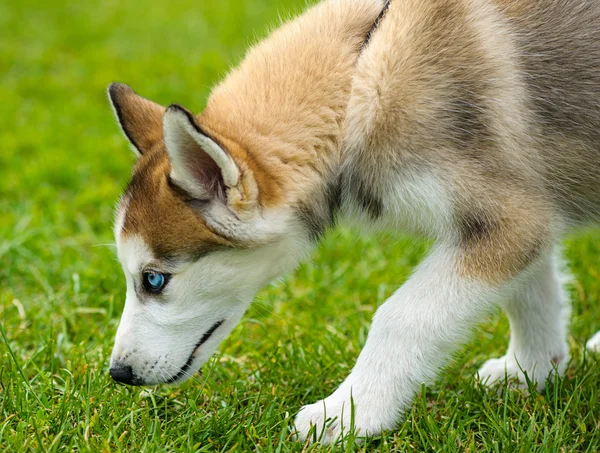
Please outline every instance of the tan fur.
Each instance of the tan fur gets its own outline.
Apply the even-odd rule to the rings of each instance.
[[[295,207],[306,199],[307,194],[318,192],[338,160],[342,124],[349,93],[354,66],[366,34],[380,10],[381,2],[376,0],[327,1],[310,9],[300,18],[283,26],[267,41],[250,50],[246,59],[239,69],[234,70],[210,97],[206,110],[197,117],[199,125],[227,150],[241,169],[241,181],[238,187],[229,190],[228,206],[242,218],[258,204],[261,209],[277,208],[285,204]],[[170,168],[162,142],[162,125],[160,121],[164,108],[148,108],[154,104],[124,89],[119,89],[120,96],[112,101],[129,113],[121,121],[123,128],[133,142],[140,136],[140,147],[150,154],[141,158],[134,170],[134,180],[140,188],[130,187],[131,201],[127,208],[125,225],[128,234],[135,234],[139,229],[155,251],[175,251],[179,248],[202,248],[197,242],[210,238],[209,243],[216,242],[210,235],[197,232],[208,227],[190,208],[186,214],[176,207],[181,205],[168,189],[155,189],[155,183],[164,188]],[[147,204],[153,204],[151,215]],[[152,225],[146,227],[142,218]],[[229,237],[220,242],[229,242]]]
[[[380,11],[382,2],[373,0],[326,1],[309,10],[304,15],[273,33],[267,40],[249,51],[244,62],[227,77],[211,94],[206,109],[199,117],[199,123],[215,133],[222,140],[235,145],[234,156],[245,161],[257,180],[261,196],[261,205],[266,208],[277,206],[283,203],[294,205],[321,184],[323,179],[331,176],[331,168],[338,156],[342,124],[349,95],[354,67],[367,32]]]

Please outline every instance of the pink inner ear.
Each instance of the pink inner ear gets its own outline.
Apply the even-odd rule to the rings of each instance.
[[[225,185],[220,168],[210,156],[204,151],[198,147],[187,152],[185,158],[185,164],[194,180],[205,189],[208,195],[212,198],[216,197],[220,198],[224,198],[225,194]]]
[[[175,182],[197,199],[213,199],[218,197],[224,200],[226,193],[226,187],[221,169],[213,157],[207,153],[203,146],[210,146],[212,142],[209,137],[203,134],[191,113],[180,106],[174,104],[168,108],[163,119],[164,125],[164,137],[165,145],[171,161],[172,169],[171,173]]]

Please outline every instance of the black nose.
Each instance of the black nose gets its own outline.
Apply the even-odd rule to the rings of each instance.
[[[134,377],[133,372],[131,366],[125,366],[121,364],[117,363],[112,367],[110,369],[110,375],[115,381],[123,383],[129,385],[133,385],[133,381]]]

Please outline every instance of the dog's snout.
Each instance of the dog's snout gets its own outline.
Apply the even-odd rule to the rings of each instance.
[[[117,363],[110,368],[110,374],[113,379],[118,382],[129,385],[134,385],[134,376],[133,371],[131,366]]]

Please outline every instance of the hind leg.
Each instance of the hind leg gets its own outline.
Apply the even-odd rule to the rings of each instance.
[[[537,390],[542,390],[548,377],[550,377],[555,369],[562,374],[569,359],[569,353],[567,341],[567,328],[570,311],[567,297],[559,282],[556,259],[550,256],[524,283],[514,294],[503,307],[509,319],[511,331],[509,347],[505,356],[487,361],[478,372],[480,379],[488,384],[503,380],[505,376],[517,378],[521,386],[527,386],[524,371],[532,382],[537,382]],[[597,344],[600,349],[600,335],[597,335]]]

